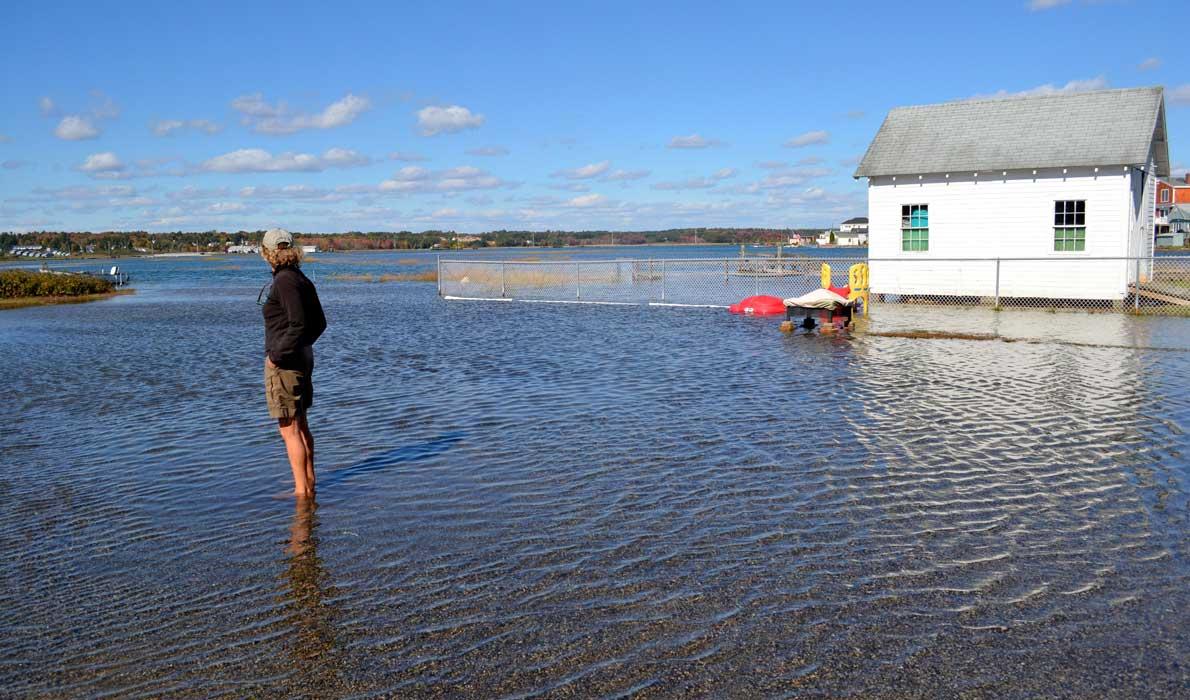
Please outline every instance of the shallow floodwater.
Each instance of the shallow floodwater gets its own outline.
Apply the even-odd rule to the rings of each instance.
[[[283,449],[264,407],[258,290],[267,277],[258,258],[127,261],[139,293],[93,304],[0,312],[0,686],[5,696],[385,696],[784,697],[788,696],[1185,697],[1190,677],[1190,440],[1190,319],[880,306],[872,330],[926,329],[995,333],[1019,342],[782,335],[773,319],[738,318],[717,310],[440,301],[431,283],[359,283],[336,275],[429,269],[433,257],[393,253],[321,256],[306,267],[318,283],[330,326],[316,350],[314,431],[321,486],[315,511],[276,496],[291,486]],[[587,253],[593,257],[692,254],[654,249]]]

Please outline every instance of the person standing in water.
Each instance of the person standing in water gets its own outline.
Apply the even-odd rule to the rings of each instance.
[[[272,282],[260,294],[265,328],[265,350],[264,371],[266,398],[270,415],[278,421],[279,431],[284,441],[294,480],[294,494],[300,498],[313,498],[315,491],[314,442],[308,426],[307,413],[313,398],[312,373],[314,366],[313,345],[326,328],[326,322],[315,286],[301,271],[301,249],[295,246],[292,234],[282,229],[271,229],[264,234],[260,253],[272,269]]]

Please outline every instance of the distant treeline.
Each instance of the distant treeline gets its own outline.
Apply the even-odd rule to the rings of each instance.
[[[397,232],[295,233],[304,243],[317,245],[322,250],[361,250],[504,247],[533,246],[631,245],[672,243],[689,244],[772,244],[786,242],[794,233],[813,234],[825,229],[695,228],[683,228],[652,231],[531,231],[499,230],[476,234],[461,234],[451,231]],[[116,255],[146,252],[190,252],[219,251],[230,245],[259,243],[265,231],[224,231],[148,233],[143,231],[119,232],[74,232],[41,231],[26,233],[0,233],[0,255],[7,254],[12,246],[38,245],[74,254],[85,253]]]

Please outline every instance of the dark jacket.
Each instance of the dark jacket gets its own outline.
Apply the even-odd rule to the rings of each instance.
[[[284,267],[274,271],[271,290],[263,309],[265,328],[265,352],[276,366],[288,369],[302,369],[303,348],[313,345],[326,328],[326,320],[314,285],[298,268]]]

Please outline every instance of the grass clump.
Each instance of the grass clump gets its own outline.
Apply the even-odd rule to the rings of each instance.
[[[60,274],[45,272],[33,272],[25,270],[0,270],[0,299],[15,299],[29,297],[72,297],[90,295],[111,294],[115,289],[114,283],[101,278],[77,274]]]

